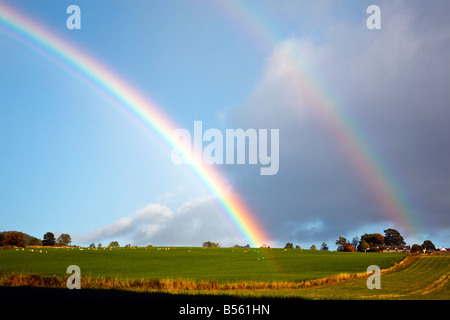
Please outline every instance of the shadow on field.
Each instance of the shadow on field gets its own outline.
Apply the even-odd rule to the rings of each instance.
[[[56,288],[25,286],[0,286],[0,305],[18,311],[22,314],[28,314],[34,317],[39,314],[46,316],[57,313],[68,314],[78,314],[104,318],[110,316],[115,318],[121,314],[126,314],[130,317],[146,315],[150,318],[163,319],[184,319],[210,317],[204,314],[198,314],[201,307],[204,313],[205,307],[212,309],[211,319],[217,319],[222,318],[227,319],[236,316],[247,319],[254,318],[277,319],[288,311],[294,310],[299,307],[297,303],[281,304],[275,302],[281,299],[260,298],[243,298],[227,295],[198,295],[136,292],[111,289],[104,290],[98,289],[90,289],[70,290],[66,288]],[[232,315],[231,310],[225,308],[232,305],[239,306],[255,305],[258,309],[263,305],[269,308],[267,313]],[[188,308],[197,310],[195,315],[187,313]]]
[[[226,295],[200,295],[157,293],[145,293],[123,290],[109,289],[105,290],[99,289],[90,289],[70,290],[66,288],[53,288],[26,286],[14,287],[5,286],[0,288],[0,299],[3,301],[12,300],[16,301],[20,300],[25,301],[44,301],[67,300],[134,300],[157,300],[162,301],[171,300],[175,301],[200,300],[234,300],[237,298]]]
[[[210,318],[207,314],[199,314],[198,308],[211,308],[211,314],[211,319],[228,319],[236,317],[243,319],[284,319],[300,312],[312,311],[319,312],[324,317],[336,317],[336,310],[364,310],[371,310],[372,315],[376,314],[382,317],[387,309],[393,317],[404,315],[406,310],[414,310],[412,303],[388,301],[314,300],[304,300],[296,298],[253,298],[224,295],[196,295],[157,293],[145,293],[111,289],[104,290],[98,289],[90,289],[70,290],[66,288],[54,288],[23,286],[16,287],[6,286],[0,286],[0,304],[23,315],[27,314],[35,317],[41,314],[45,316],[57,314],[62,311],[62,314],[71,314],[88,315],[92,317],[116,317],[121,314],[127,314],[129,318],[136,316],[149,315],[150,318],[184,319],[197,318]],[[188,309],[198,310],[196,314],[186,314]],[[232,311],[247,311],[242,314],[233,314]]]

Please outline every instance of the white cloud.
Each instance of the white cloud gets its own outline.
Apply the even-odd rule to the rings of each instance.
[[[133,214],[129,216],[123,217],[112,223],[98,229],[85,236],[80,237],[79,241],[84,243],[101,241],[103,239],[111,239],[117,237],[121,237],[128,234],[138,233],[140,234],[145,233],[149,238],[165,226],[165,224],[173,218],[173,213],[168,207],[157,204],[150,204],[143,208],[138,210]]]
[[[173,210],[166,205],[151,203],[131,214],[96,230],[82,237],[76,237],[75,241],[85,244],[102,242],[106,244],[113,240],[117,241],[122,245],[129,243],[133,245],[144,245],[151,244],[156,245],[199,246],[206,241],[218,242],[223,246],[231,246],[242,240],[240,235],[234,233],[232,224],[217,207],[216,201],[212,197],[206,196],[185,202],[178,209]]]

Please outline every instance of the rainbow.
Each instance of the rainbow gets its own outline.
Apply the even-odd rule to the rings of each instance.
[[[3,3],[0,3],[0,30],[29,45],[36,46],[55,58],[67,68],[81,77],[101,94],[105,95],[117,105],[120,105],[123,111],[130,115],[145,127],[151,130],[158,139],[160,144],[170,149],[177,144],[172,134],[177,126],[161,112],[162,108],[142,95],[109,68],[102,64],[91,56],[70,44],[61,37],[50,31],[42,25]],[[268,234],[259,222],[255,214],[248,206],[233,190],[222,174],[213,167],[193,162],[190,166],[191,171],[197,178],[213,195],[233,226],[248,242],[254,248],[270,241]]]
[[[296,84],[298,97],[308,101],[308,106],[321,120],[343,152],[378,205],[381,213],[386,220],[406,228],[413,233],[421,233],[424,222],[419,219],[419,210],[407,196],[404,188],[385,162],[379,153],[374,150],[363,131],[352,117],[346,113],[342,105],[332,94],[330,89],[318,78],[318,74],[309,69],[307,61],[298,53],[288,49],[277,51],[284,63],[294,70],[291,81]],[[228,15],[234,23],[242,27],[248,35],[252,39],[260,45],[271,50],[282,42],[283,38],[279,36],[277,31],[269,22],[256,5],[257,2],[247,1],[229,0],[231,1],[220,1],[221,11]]]

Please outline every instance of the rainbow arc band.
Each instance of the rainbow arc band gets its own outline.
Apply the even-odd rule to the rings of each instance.
[[[232,20],[233,24],[239,26],[243,34],[247,34],[255,43],[279,55],[277,59],[282,59],[284,65],[290,70],[291,83],[295,84],[299,101],[305,101],[308,108],[321,119],[324,126],[329,130],[330,134],[339,146],[345,156],[356,172],[376,203],[380,214],[385,220],[407,228],[412,232],[419,233],[424,232],[425,221],[421,220],[420,208],[407,194],[407,188],[402,184],[398,174],[396,175],[383,159],[381,154],[374,149],[364,131],[345,109],[324,82],[316,71],[311,69],[308,62],[294,46],[290,46],[280,34],[276,27],[264,13],[258,5],[258,1],[248,1],[230,0],[218,2],[221,12]]]
[[[82,77],[101,95],[105,95],[109,98],[127,114],[131,116],[152,132],[156,142],[165,149],[169,155],[176,142],[172,135],[177,126],[161,112],[162,108],[158,106],[148,98],[138,92],[111,69],[102,64],[84,51],[69,44],[66,40],[47,29],[41,23],[26,16],[17,10],[0,2],[0,30],[13,35],[18,41],[38,47],[59,60],[71,71]],[[256,215],[248,206],[233,190],[225,178],[216,168],[199,163],[191,163],[190,170],[209,191],[216,200],[228,219],[243,238],[245,238],[250,246],[258,247],[269,242],[268,234],[258,220]]]

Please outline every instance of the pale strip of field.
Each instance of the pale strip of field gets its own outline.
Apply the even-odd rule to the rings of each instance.
[[[382,271],[381,276],[381,289],[368,289],[367,284],[367,276],[359,279],[343,282],[335,283],[309,289],[295,290],[283,290],[275,293],[276,296],[281,295],[285,297],[299,297],[307,299],[372,299],[381,300],[385,299],[390,300],[396,299],[405,300],[450,300],[450,254],[440,254],[436,255],[425,255],[409,256],[405,262],[402,262],[393,267]],[[253,295],[262,296],[275,296],[271,292],[262,292],[259,294],[253,293]]]

